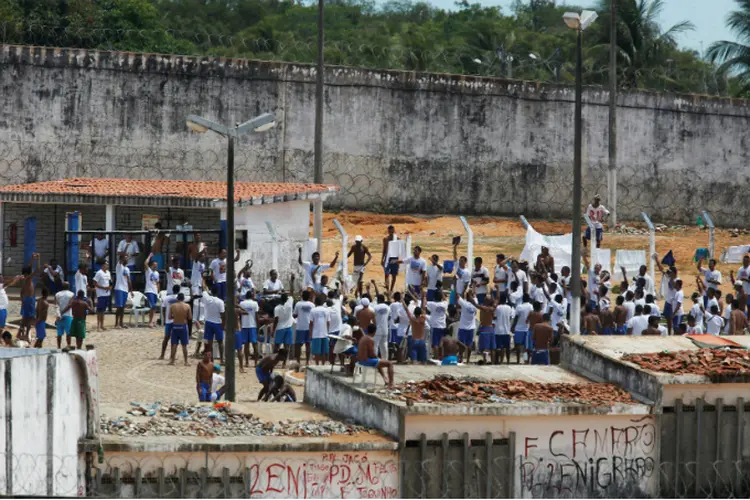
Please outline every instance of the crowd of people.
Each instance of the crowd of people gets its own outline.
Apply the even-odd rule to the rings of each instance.
[[[545,247],[532,264],[498,253],[492,274],[480,256],[470,261],[459,253],[460,238],[453,238],[452,273],[436,254],[425,259],[418,244],[407,258],[394,252],[392,243],[399,238],[391,225],[383,239],[380,260],[383,282],[366,276],[373,254],[359,235],[345,258],[353,258],[353,286],[349,292],[325,271],[336,268],[340,255],[325,263],[316,251],[307,262],[299,248],[301,283],[296,286],[293,274],[287,287],[271,269],[261,287],[255,286],[251,260],[238,271],[234,283],[227,283],[227,251],[222,249],[211,261],[198,234],[189,248],[190,275],[181,268],[179,257],[172,258],[162,280],[163,257],[151,252],[143,263],[143,293],[149,312],[149,326],[155,327],[155,314],[160,306],[164,333],[159,357],[175,364],[179,348],[187,365],[190,337],[197,337],[195,356],[201,358],[196,375],[196,388],[202,400],[223,394],[215,381],[221,366],[213,364],[214,342],[222,363],[227,320],[224,300],[234,295],[236,316],[233,340],[240,372],[244,373],[252,361],[263,389],[258,399],[296,400],[293,389],[273,377],[273,367],[292,361],[301,364],[340,364],[342,369],[352,374],[357,364],[378,369],[388,385],[393,383],[394,364],[408,362],[453,365],[475,361],[481,364],[515,363],[550,364],[550,352],[569,331],[572,296],[570,267],[562,266],[558,275],[553,257]],[[580,286],[582,335],[740,334],[748,326],[746,313],[750,312],[750,256],[746,256],[736,275],[729,273],[735,292],[721,297],[722,276],[714,260],[697,262],[696,292],[686,299],[684,284],[673,262],[666,265],[654,255],[655,265],[663,275],[659,288],[664,300],[662,309],[657,304],[657,287],[644,264],[630,280],[622,268],[622,281],[616,284],[608,272],[584,259],[585,271]],[[8,300],[5,287],[21,283],[22,321],[16,341],[3,334],[4,345],[30,340],[33,325],[35,347],[43,346],[50,304],[56,305],[57,347],[74,339],[79,349],[86,336],[86,316],[95,313],[97,330],[105,330],[104,315],[112,303],[115,313],[115,328],[128,328],[123,322],[125,307],[135,294],[132,278],[139,246],[126,237],[119,246],[113,277],[101,238],[95,238],[89,248],[96,254],[93,278],[89,281],[88,265],[82,262],[75,276],[75,295],[54,259],[44,266],[36,253],[20,274],[0,286],[0,322],[5,326]],[[602,242],[601,224],[608,213],[597,198],[586,210],[596,228],[596,245]],[[34,278],[44,278],[40,299],[35,299]],[[272,345],[273,354],[261,359],[259,345]],[[397,277],[404,270],[404,286],[396,289]],[[584,244],[594,235],[586,233]]]

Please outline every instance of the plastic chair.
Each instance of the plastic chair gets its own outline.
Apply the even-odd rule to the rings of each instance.
[[[355,365],[352,382],[355,384],[358,376],[360,377],[360,387],[364,387],[367,383],[366,381],[369,375],[372,375],[372,384],[376,384],[379,373],[378,369],[374,367],[370,367],[364,366],[357,362]]]
[[[140,328],[141,318],[143,318],[143,323],[146,324],[147,322],[146,316],[151,309],[146,304],[146,299],[144,294],[134,290],[132,300],[132,306],[130,310],[129,325],[133,326],[133,321],[135,318],[135,326]]]

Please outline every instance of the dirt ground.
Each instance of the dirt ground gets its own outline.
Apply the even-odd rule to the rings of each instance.
[[[382,253],[382,241],[388,225],[394,225],[399,237],[405,237],[407,233],[411,234],[413,245],[421,245],[425,259],[436,252],[442,260],[453,258],[451,241],[454,236],[463,235],[458,255],[466,254],[466,238],[462,224],[457,216],[406,216],[368,213],[364,212],[324,213],[324,230],[323,261],[327,262],[342,244],[332,220],[337,219],[347,231],[351,242],[356,235],[361,235],[373,254],[375,266],[368,266],[366,280],[375,279],[380,287],[383,282],[383,274],[378,267]],[[524,247],[526,231],[518,218],[484,217],[466,217],[474,235],[474,255],[482,257],[486,266],[492,273],[496,254],[519,256]],[[708,232],[697,227],[674,226],[656,233],[656,251],[661,258],[671,249],[677,262],[676,265],[683,279],[686,298],[697,289],[695,278],[698,274],[693,258],[696,248],[708,248]],[[616,249],[643,250],[648,251],[648,234],[625,234],[611,233],[606,228],[602,248],[612,248],[613,265]],[[570,221],[552,221],[529,219],[530,224],[539,232],[546,235],[560,235],[572,231]],[[750,244],[750,236],[732,237],[729,230],[717,229],[715,235],[715,250],[717,258],[727,246]],[[729,272],[738,270],[739,264],[720,264],[716,267],[722,272],[723,293],[731,292]],[[625,226],[645,230],[645,224],[625,222]],[[657,288],[660,277],[657,269],[656,282]],[[402,284],[402,274],[396,284]]]
[[[87,342],[95,346],[99,355],[101,401],[107,403],[138,401],[145,404],[156,401],[193,403],[196,399],[195,388],[195,371],[198,360],[190,357],[190,366],[184,367],[179,357],[176,366],[168,366],[166,361],[158,360],[163,330],[145,328],[96,332],[91,317]],[[426,255],[437,253],[441,259],[450,258],[452,236],[463,234],[463,227],[457,217],[399,216],[353,212],[336,214],[326,212],[324,222],[324,262],[340,247],[340,239],[333,223],[334,218],[338,219],[346,229],[352,241],[355,235],[362,235],[374,254],[375,262],[379,264],[382,241],[387,225],[393,224],[400,235],[411,234],[413,243],[421,245]],[[486,217],[468,218],[475,235],[475,255],[481,255],[491,270],[496,252],[519,256],[524,244],[525,230],[517,219]],[[657,235],[656,243],[658,255],[664,255],[669,249],[673,250],[681,275],[690,277],[686,283],[686,291],[691,292],[696,289],[693,277],[697,274],[692,259],[695,247],[708,247],[708,233],[697,228],[669,229]],[[614,249],[648,249],[648,236],[605,233],[604,247]],[[254,401],[260,388],[252,367],[244,374],[237,374],[237,389],[239,401],[246,402]],[[531,220],[532,225],[543,234],[562,234],[570,231],[570,223],[538,220]],[[728,230],[716,230],[717,255],[725,246],[750,243],[750,237],[732,238]],[[729,270],[736,270],[740,265],[719,265],[723,278],[723,291],[730,291]],[[376,265],[370,265],[366,276],[382,283],[383,275]],[[14,300],[9,316],[10,320],[17,319],[18,311]],[[46,343],[49,348],[55,340],[53,332]],[[297,387],[298,397],[302,397],[302,387]],[[12,290],[9,295],[17,298],[17,290]],[[465,238],[459,251],[465,252]],[[107,321],[111,323],[114,317],[108,316]],[[196,346],[191,342],[190,351]]]

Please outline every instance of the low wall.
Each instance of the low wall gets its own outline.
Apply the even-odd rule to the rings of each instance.
[[[5,422],[4,432],[0,432],[0,495],[15,496],[82,496],[85,492],[85,467],[78,450],[79,438],[96,437],[98,426],[98,369],[95,351],[64,353],[41,349],[0,349],[0,387],[4,387],[4,400],[0,408],[0,418]]]

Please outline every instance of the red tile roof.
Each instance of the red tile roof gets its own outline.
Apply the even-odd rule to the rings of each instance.
[[[48,196],[56,201],[67,195],[83,199],[88,197],[99,198],[126,198],[175,200],[199,202],[205,206],[207,201],[226,201],[226,183],[218,181],[119,179],[109,178],[72,178],[62,180],[3,186],[0,187],[0,198],[9,201],[45,201],[38,198]],[[332,185],[316,184],[235,182],[235,202],[261,198],[275,198],[267,201],[285,201],[291,199],[303,199],[307,196],[338,191],[339,187]]]

